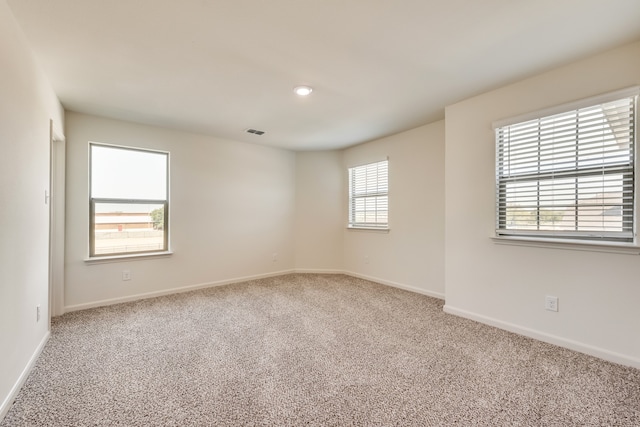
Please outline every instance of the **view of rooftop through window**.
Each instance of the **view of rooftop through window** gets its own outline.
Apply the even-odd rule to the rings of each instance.
[[[91,153],[90,170],[91,175],[90,226],[90,256],[99,256],[162,251],[167,250],[168,233],[167,208],[168,153],[95,144],[91,144]]]
[[[632,239],[633,230],[634,144],[634,97],[617,100],[506,126],[497,129],[497,184],[498,234],[545,234],[557,237],[571,237],[617,239]]]

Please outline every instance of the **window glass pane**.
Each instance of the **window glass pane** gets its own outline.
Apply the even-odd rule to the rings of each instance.
[[[565,231],[571,230],[580,231],[624,231],[623,222],[623,212],[624,176],[619,174],[564,179],[553,179],[506,184],[506,229],[523,229]]]
[[[91,198],[97,198],[159,200],[167,200],[167,154],[91,144]]]
[[[543,235],[549,237],[604,239],[631,241],[633,237],[634,197],[634,136],[635,96],[506,126],[496,130],[496,160],[497,234]]]
[[[388,225],[388,160],[355,167],[349,169],[349,193],[350,199],[349,206],[350,210],[349,215],[349,225],[356,227],[371,227],[386,228]]]
[[[159,251],[164,249],[165,235],[164,222],[165,204],[149,204],[145,203],[129,204],[104,203],[96,202],[94,206],[94,235],[95,255],[106,255],[120,253],[126,253],[152,251]]]

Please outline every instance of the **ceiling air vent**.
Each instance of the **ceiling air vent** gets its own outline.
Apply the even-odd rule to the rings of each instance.
[[[251,129],[246,129],[246,132],[249,133],[257,135],[262,135],[266,132],[264,131],[253,129],[249,128]]]

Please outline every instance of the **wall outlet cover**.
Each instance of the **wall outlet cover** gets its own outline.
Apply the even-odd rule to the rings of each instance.
[[[545,296],[545,309],[549,311],[552,311],[557,312],[558,310],[558,297],[552,296]]]

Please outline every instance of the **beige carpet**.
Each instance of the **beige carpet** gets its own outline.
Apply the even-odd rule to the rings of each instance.
[[[640,426],[640,370],[620,366],[443,313],[442,301],[342,275],[289,275],[67,314],[54,320],[51,339],[9,413],[0,426],[297,426],[302,425],[325,426],[437,426],[460,425],[515,426]]]

